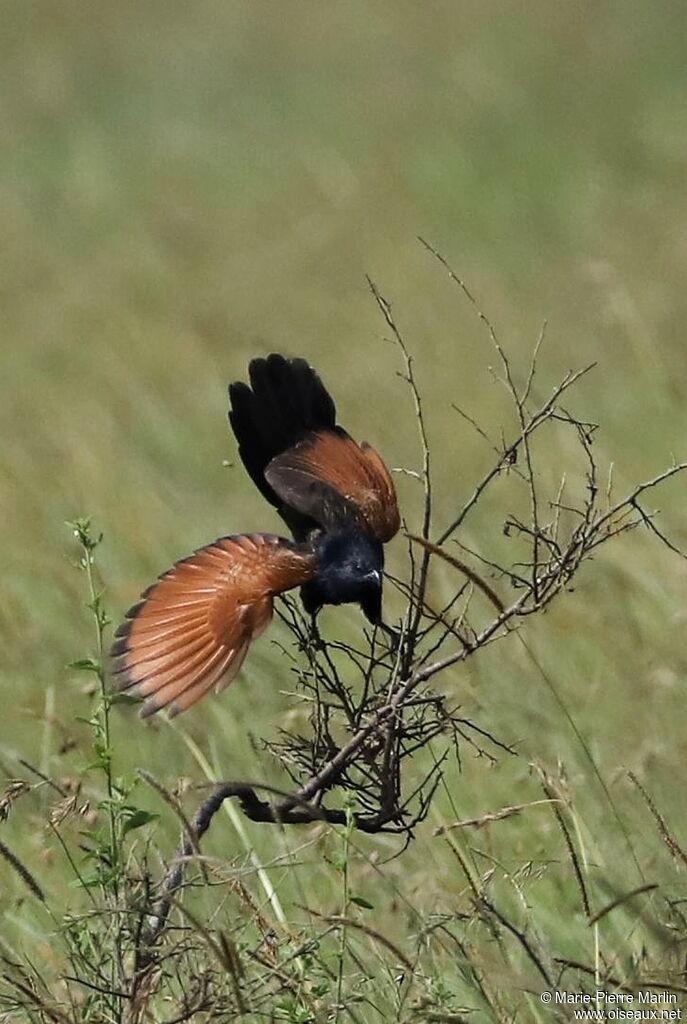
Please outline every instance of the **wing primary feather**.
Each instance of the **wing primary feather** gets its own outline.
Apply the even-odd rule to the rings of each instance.
[[[238,652],[231,648],[224,652],[222,657],[205,666],[203,670],[188,678],[167,685],[148,696],[140,712],[142,718],[146,718],[159,710],[166,709],[172,718],[194,704],[206,693],[214,687],[225,674],[233,679],[240,668],[249,644],[244,644],[239,650],[244,653],[234,668]]]
[[[174,674],[170,677],[164,675],[159,677],[160,684],[151,685],[147,687],[140,686],[138,691],[140,696],[147,698],[152,697],[160,707],[166,707],[177,694],[201,681],[219,664],[228,664],[234,651],[217,648],[209,655],[204,655],[204,659],[180,674]]]
[[[190,708],[208,692],[213,689],[216,694],[229,685],[238,674],[241,668],[249,647],[248,642],[234,653],[229,663],[225,666],[220,666],[208,677],[194,684],[173,699],[168,706],[169,717],[173,718]]]
[[[165,664],[170,667],[197,653],[211,643],[215,642],[206,628],[195,637],[184,637],[174,644],[170,644],[158,642],[153,645],[137,646],[136,650],[119,656],[119,663],[115,662],[114,675],[122,675],[136,668],[145,668],[146,672],[153,672],[156,665],[164,659]]]
[[[141,651],[164,644],[166,649],[170,651],[197,638],[206,632],[206,625],[204,621],[197,626],[180,630],[178,626],[174,624],[170,626],[148,630],[138,635],[137,640],[137,649]],[[127,637],[122,637],[113,643],[110,653],[112,658],[116,659],[128,651]]]
[[[265,628],[272,615],[273,596],[310,580],[315,572],[316,558],[312,547],[267,534],[249,534],[223,537],[176,564],[145,592],[146,596],[129,610],[127,620],[117,629],[111,653],[113,685],[145,698],[142,714],[146,717],[167,706],[176,714],[188,708],[212,687],[223,688],[238,673],[252,640]]]

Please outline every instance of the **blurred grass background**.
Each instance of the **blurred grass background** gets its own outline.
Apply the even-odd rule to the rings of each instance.
[[[419,464],[411,408],[363,275],[369,273],[390,301],[413,353],[436,452],[438,528],[464,502],[490,453],[450,405],[457,401],[499,436],[504,402],[488,371],[494,355],[473,311],[415,239],[430,238],[468,282],[518,365],[523,368],[545,318],[550,323],[542,361],[542,393],[569,368],[597,360],[600,366],[582,386],[577,409],[601,421],[600,456],[614,462],[619,491],[684,454],[687,394],[684,324],[687,319],[687,9],[677,2],[368,4],[132,3],[5,3],[0,48],[1,369],[0,534],[4,556],[1,688],[7,702],[0,751],[7,775],[21,755],[59,776],[86,758],[84,681],[64,669],[92,643],[66,519],[89,513],[106,536],[101,565],[114,618],[174,559],[221,534],[277,525],[238,464],[226,423],[226,384],[243,375],[250,357],[273,350],[308,357],[329,384],[349,431],[374,443],[394,467]],[[587,567],[579,587],[529,632],[529,640],[581,729],[618,804],[648,876],[671,865],[623,771],[636,769],[670,820],[683,809],[685,566],[639,532]],[[617,884],[638,884],[636,872],[587,760],[537,671],[517,645],[495,647],[479,666],[451,677],[467,711],[521,751],[494,767],[468,754],[447,780],[458,810],[465,818],[541,795],[527,763],[563,761],[599,862],[615,871]],[[289,708],[276,651],[265,636],[233,689],[189,714],[183,724],[226,776],[253,777],[272,771],[247,735],[272,736]],[[569,868],[553,819],[538,811],[495,826],[486,844],[509,864],[553,860],[555,869],[533,885],[543,931],[550,929],[581,958],[590,933],[573,933]],[[439,818],[453,814],[441,793],[436,813],[390,872],[419,906],[436,912],[455,905],[460,887],[455,861],[430,833]],[[169,784],[198,769],[169,727],[145,727],[117,708],[114,739],[121,772],[143,765]],[[64,867],[39,827],[6,833],[30,863],[43,856],[45,887],[58,891]],[[660,496],[672,536],[686,541],[684,483],[675,483]],[[281,841],[259,825],[246,828],[264,858]],[[4,906],[12,929],[39,928],[10,897]],[[336,901],[316,853],[311,860],[321,903]],[[399,478],[400,498],[411,521],[419,502],[411,480]],[[378,919],[404,934],[391,896],[379,900]],[[228,857],[241,851],[230,828],[216,843]],[[0,867],[7,893],[21,897],[21,884]]]

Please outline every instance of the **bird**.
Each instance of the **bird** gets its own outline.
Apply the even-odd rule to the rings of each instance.
[[[306,360],[273,353],[249,362],[247,383],[240,380],[229,385],[229,420],[244,468],[268,503],[273,506],[291,533],[290,539],[273,533],[252,532],[224,536],[177,562],[142,594],[115,633],[111,654],[113,688],[143,699],[140,715],[146,718],[164,709],[171,718],[189,709],[209,691],[221,692],[237,675],[252,643],[271,622],[275,597],[298,586],[305,611],[315,620],[324,605],[358,604],[369,623],[382,626],[384,547],[397,533],[401,523],[392,475],[377,451],[365,441],[359,444],[338,424],[335,403],[316,372]]]

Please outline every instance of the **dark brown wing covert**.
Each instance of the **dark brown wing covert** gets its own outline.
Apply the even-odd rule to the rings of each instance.
[[[365,442],[359,445],[342,428],[314,433],[294,447],[272,459],[264,473],[270,486],[286,504],[328,529],[357,526],[382,543],[388,542],[398,532],[400,522],[395,489],[390,472],[377,452]]]

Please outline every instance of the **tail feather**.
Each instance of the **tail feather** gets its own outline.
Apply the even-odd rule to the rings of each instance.
[[[264,497],[279,510],[294,531],[301,532],[307,524],[294,522],[294,516],[283,508],[283,502],[265,479],[264,471],[270,461],[315,431],[334,430],[336,423],[336,409],[333,401],[315,371],[302,358],[288,359],[276,353],[265,358],[255,359],[249,365],[250,386],[242,382],[233,383],[229,388],[230,402],[229,421],[238,442],[240,456],[249,474]]]

